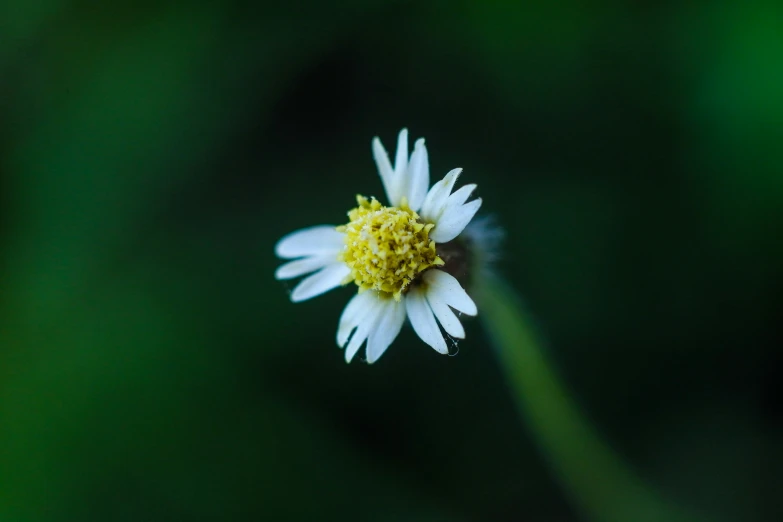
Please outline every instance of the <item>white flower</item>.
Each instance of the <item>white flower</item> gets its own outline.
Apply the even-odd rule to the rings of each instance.
[[[308,274],[292,291],[291,300],[296,303],[312,298],[338,286],[353,282],[360,288],[342,312],[337,333],[337,344],[345,350],[346,361],[350,362],[362,345],[367,341],[366,356],[368,364],[377,361],[399,333],[407,316],[419,337],[439,353],[448,354],[448,349],[438,324],[453,338],[464,338],[465,332],[453,309],[468,315],[477,315],[476,305],[449,270],[457,265],[461,246],[457,239],[481,206],[481,199],[467,200],[477,185],[467,185],[451,193],[462,169],[454,169],[429,189],[429,161],[423,138],[417,140],[412,154],[408,158],[408,131],[404,128],[399,134],[394,168],[379,138],[372,141],[373,154],[390,206],[358,196],[358,206],[348,213],[349,222],[342,226],[321,225],[297,231],[285,236],[277,243],[275,251],[280,258],[293,260],[279,267],[274,274],[277,279],[289,279]]]

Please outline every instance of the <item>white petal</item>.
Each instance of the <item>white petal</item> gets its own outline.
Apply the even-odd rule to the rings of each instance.
[[[291,279],[314,271],[324,267],[330,264],[334,264],[337,260],[337,256],[333,254],[323,256],[315,256],[294,260],[286,263],[277,268],[275,272],[275,278],[279,280]]]
[[[420,139],[416,142],[408,170],[407,195],[410,208],[414,211],[418,212],[424,202],[429,184],[429,165],[427,149],[424,143],[424,139]]]
[[[398,136],[398,140],[395,161],[394,172],[396,176],[403,176],[406,170],[408,163],[408,130],[403,127]]]
[[[372,146],[373,156],[377,166],[389,202],[393,205],[397,198],[396,187],[396,177],[391,165],[388,155],[379,138],[375,137],[372,142]]]
[[[281,258],[290,259],[306,256],[316,256],[330,254],[338,254],[344,247],[344,234],[335,230],[335,226],[327,225],[320,225],[299,230],[284,236],[275,246],[276,255]]]
[[[394,171],[390,183],[394,197],[390,196],[389,203],[393,206],[398,206],[402,203],[402,198],[408,196],[409,179],[408,170],[408,133],[407,129],[402,129],[398,135],[398,139]]]
[[[373,297],[361,317],[361,321],[359,321],[356,330],[345,349],[345,361],[349,363],[381,319],[381,315],[382,307],[380,306],[381,300],[375,292],[367,291],[366,293]]]
[[[462,187],[458,190],[449,196],[444,207],[444,213],[448,212],[450,208],[455,208],[465,203],[470,195],[475,189],[478,186],[475,184],[469,184]]]
[[[427,294],[432,296],[432,298],[437,300],[442,301],[461,312],[472,316],[477,314],[477,308],[474,302],[460,285],[456,278],[444,271],[438,269],[426,271],[422,276],[427,286]]]
[[[446,203],[448,197],[458,177],[462,171],[461,167],[450,171],[444,178],[433,185],[430,189],[424,201],[420,214],[425,220],[430,222],[435,223],[440,216]]]
[[[371,309],[374,303],[372,301],[379,299],[374,291],[366,291],[361,293],[357,293],[347,304],[341,316],[338,324],[337,341],[338,346],[344,347],[354,329],[362,322],[367,311]]]
[[[465,337],[465,331],[460,321],[445,301],[441,300],[439,292],[425,292],[427,300],[435,316],[440,324],[447,333],[453,337],[461,339]]]
[[[447,354],[448,350],[442,334],[435,320],[433,313],[428,304],[421,288],[412,288],[405,297],[405,303],[408,316],[415,331],[422,340],[440,353]]]
[[[350,273],[350,268],[345,264],[341,262],[325,267],[301,281],[295,288],[291,295],[292,302],[300,302],[322,294],[336,287],[341,285],[344,280]]]
[[[401,301],[396,301],[390,298],[385,298],[381,300],[379,313],[380,319],[371,332],[367,344],[367,362],[371,364],[378,360],[398,335],[404,322],[406,315],[405,304]]]
[[[478,211],[482,203],[481,197],[468,203],[452,209],[448,209],[436,222],[435,226],[430,233],[429,237],[437,243],[444,243],[453,239],[462,232]]]

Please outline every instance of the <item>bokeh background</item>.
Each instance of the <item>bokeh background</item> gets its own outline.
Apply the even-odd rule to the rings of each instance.
[[[497,269],[522,296],[559,374],[586,416],[628,466],[671,501],[722,521],[783,520],[779,307],[783,280],[783,6],[772,2],[531,2],[411,1],[167,2],[12,1],[0,4],[0,517],[3,522],[113,520],[571,521],[584,519],[518,415],[503,372],[479,321],[472,321],[455,357],[438,356],[407,329],[376,365],[346,364],[334,340],[337,319],[352,290],[341,289],[302,305],[288,302],[290,286],[274,280],[274,242],[285,233],[315,223],[341,223],[358,193],[383,196],[369,147],[376,134],[392,149],[400,127],[427,138],[433,177],[463,166],[465,181],[478,183],[484,214],[494,214],[508,235]]]

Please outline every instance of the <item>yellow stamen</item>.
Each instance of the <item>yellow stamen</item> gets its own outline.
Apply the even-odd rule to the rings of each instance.
[[[399,207],[384,207],[375,198],[371,201],[359,195],[357,199],[358,206],[348,213],[350,222],[346,225],[337,228],[345,234],[346,247],[339,257],[352,269],[348,279],[353,281],[360,287],[360,291],[372,289],[391,294],[398,301],[406,288],[422,271],[430,267],[444,265],[443,260],[437,256],[434,241],[430,240],[428,234],[435,225],[422,223],[417,213],[409,208],[404,198]]]

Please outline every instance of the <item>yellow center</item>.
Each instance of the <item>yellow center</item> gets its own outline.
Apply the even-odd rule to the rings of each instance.
[[[436,255],[435,242],[429,239],[429,232],[435,225],[422,223],[417,213],[409,208],[405,199],[399,207],[384,207],[375,198],[370,201],[362,196],[357,196],[358,206],[348,213],[350,222],[346,225],[337,228],[345,234],[346,247],[339,257],[352,269],[348,279],[353,281],[363,290],[372,289],[391,294],[397,301],[409,284],[423,271],[433,266],[444,265],[443,260]]]

